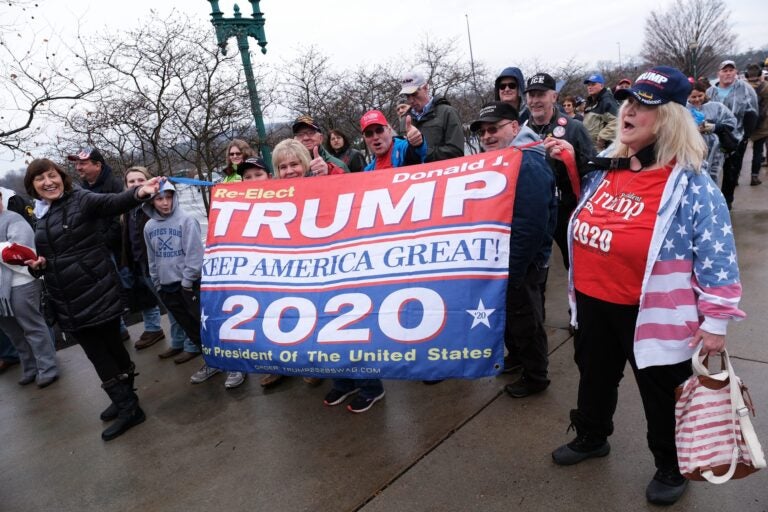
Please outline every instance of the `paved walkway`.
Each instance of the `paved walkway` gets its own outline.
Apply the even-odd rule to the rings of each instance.
[[[222,374],[196,387],[187,382],[201,360],[178,366],[155,357],[166,347],[162,343],[134,355],[141,374],[136,380],[148,421],[111,443],[101,442],[98,414],[107,403],[94,371],[78,346],[59,351],[62,379],[46,390],[18,386],[16,368],[0,376],[0,512],[134,511],[157,512],[218,510],[291,512],[357,511],[369,512],[414,511],[628,511],[656,509],[645,502],[644,489],[654,470],[645,442],[644,422],[638,394],[630,371],[622,387],[611,456],[565,469],[551,463],[549,451],[572,438],[567,432],[569,408],[574,407],[577,379],[566,322],[563,267],[555,258],[548,294],[552,386],[541,395],[515,401],[501,392],[509,377],[447,382],[428,387],[419,382],[386,382],[387,398],[361,416],[321,405],[329,384],[313,389],[294,378],[272,391],[262,391],[254,375],[240,389],[224,390]],[[768,281],[768,185],[748,187],[748,171],[737,191],[733,216],[745,293],[742,305],[750,318],[729,330],[729,346],[737,370],[750,387],[758,412],[754,425],[768,450],[768,293],[764,284]],[[722,486],[694,482],[683,499],[669,510],[768,512],[768,470]],[[135,339],[141,327],[131,327]]]

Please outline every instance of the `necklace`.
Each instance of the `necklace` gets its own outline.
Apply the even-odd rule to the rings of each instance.
[[[614,201],[618,202],[623,196],[625,192],[624,192],[636,178],[640,175],[639,171],[630,171],[628,172],[632,172],[632,176],[621,185],[619,183],[620,180],[618,179],[620,175],[624,175],[628,171],[624,170],[619,170],[618,169],[609,171],[612,175],[612,180],[614,185],[613,190],[613,195]],[[629,194],[635,197],[634,194]]]

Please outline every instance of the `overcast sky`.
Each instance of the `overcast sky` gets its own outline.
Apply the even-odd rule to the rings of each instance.
[[[463,0],[390,0],[386,2],[361,0],[262,0],[260,6],[266,20],[267,56],[254,51],[254,59],[274,65],[293,56],[297,46],[315,44],[331,58],[335,67],[342,68],[383,60],[391,60],[401,54],[408,58],[424,33],[443,38],[457,38],[461,50],[469,57],[467,38],[467,14],[470,26],[474,58],[487,64],[492,72],[507,66],[536,60],[555,64],[572,58],[593,65],[600,61],[618,61],[620,52],[623,61],[639,54],[642,43],[645,16],[649,11],[670,5],[674,0],[664,0],[595,2],[588,0]],[[37,29],[59,33],[66,38],[79,26],[84,35],[105,31],[118,32],[122,29],[135,27],[155,9],[162,18],[174,8],[202,21],[210,21],[210,3],[205,0],[131,0],[125,1],[41,0],[37,13]],[[765,0],[726,0],[732,14],[731,18],[738,41],[739,50],[768,45],[768,10]],[[232,16],[234,1],[220,0],[220,6],[226,17]],[[239,0],[244,15],[250,15],[251,7],[247,0]],[[0,154],[0,169],[9,168],[9,156]]]

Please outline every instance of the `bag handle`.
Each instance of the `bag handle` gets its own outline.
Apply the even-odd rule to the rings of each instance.
[[[759,468],[766,467],[766,461],[759,441],[749,418],[749,408],[745,405],[741,389],[741,381],[736,375],[727,352],[724,348],[721,354],[724,371],[717,375],[718,380],[729,379],[729,387],[732,416],[734,419],[738,418],[745,444],[754,467]],[[739,449],[738,445],[734,447],[729,468],[725,474],[716,477],[711,470],[705,470],[700,473],[708,482],[715,484],[721,484],[730,480],[734,475],[738,465]],[[702,354],[703,344],[701,342],[692,359],[692,366],[697,375],[712,376],[704,362],[708,356]],[[735,423],[733,429],[733,436],[736,438]]]
[[[729,373],[731,376],[730,386],[733,414],[738,418],[743,438],[752,463],[755,468],[766,468],[766,461],[762,448],[757,437],[753,426],[749,418],[750,409],[745,403],[743,395],[741,379],[736,376],[729,358],[726,357]]]

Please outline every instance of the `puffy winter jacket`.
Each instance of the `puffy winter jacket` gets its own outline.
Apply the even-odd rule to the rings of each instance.
[[[120,286],[115,266],[101,230],[101,219],[115,216],[132,208],[141,202],[135,195],[135,189],[115,194],[102,194],[76,189],[51,203],[49,209],[36,223],[35,240],[38,254],[46,259],[46,267],[42,273],[57,318],[63,331],[75,331],[102,324],[119,316],[124,311],[119,292]]]

